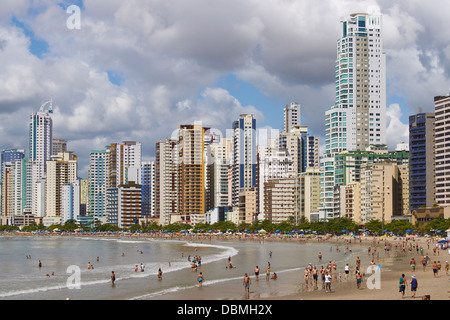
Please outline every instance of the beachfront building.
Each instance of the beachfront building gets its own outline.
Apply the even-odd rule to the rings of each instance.
[[[273,223],[277,223],[291,219],[297,219],[299,214],[299,188],[298,181],[294,175],[290,177],[270,180],[264,184],[264,206],[265,218]]]
[[[409,115],[409,150],[410,180],[410,210],[412,211],[422,207],[431,207],[436,203],[435,190],[435,113],[422,113],[420,110],[419,113],[414,115]],[[445,140],[443,137],[441,140]]]
[[[205,214],[205,178],[206,180],[204,137],[207,129],[197,124],[193,125],[180,125],[178,132],[178,140],[176,144],[175,161],[178,178],[178,189],[177,187],[178,198],[177,213],[180,217],[173,217],[178,221],[189,222],[191,214]]]
[[[51,100],[43,104],[38,111],[30,116],[29,129],[29,149],[30,169],[27,173],[31,176],[28,179],[31,184],[30,189],[31,197],[31,203],[30,208],[33,214],[37,215],[41,214],[38,209],[38,197],[37,182],[41,179],[45,177],[47,161],[51,160],[53,141],[53,122],[52,118],[53,110],[53,101]]]
[[[147,161],[142,163],[141,172],[141,184],[142,200],[141,198],[142,204],[142,216],[149,217],[155,215],[155,161]]]
[[[436,202],[439,205],[444,207],[450,205],[450,165],[447,164],[450,160],[450,150],[448,147],[448,140],[447,135],[450,135],[450,124],[448,124],[448,115],[446,114],[450,112],[450,96],[437,96],[434,98],[435,110],[435,170]]]
[[[5,218],[8,217],[10,222],[14,221],[14,217],[21,215],[26,211],[27,199],[27,170],[28,158],[21,158],[20,156],[12,160],[2,163],[3,171],[1,185],[1,193],[0,202],[1,200],[0,215]]]
[[[307,171],[299,174],[297,180],[298,178],[298,195],[299,199],[298,204],[299,207],[298,212],[296,219],[300,218],[304,218],[308,221],[312,221],[311,214],[319,212],[320,202],[320,184],[321,178],[319,169],[307,169]]]
[[[78,179],[71,183],[67,183],[62,186],[61,197],[61,224],[63,224],[69,220],[77,220],[80,215],[80,180]]]
[[[341,21],[341,36],[337,42],[335,103],[326,113],[325,127],[326,131],[325,154],[321,160],[322,180],[321,212],[328,219],[339,216],[334,211],[334,188],[335,184],[334,169],[334,155],[346,150],[354,151],[359,150],[365,150],[371,144],[386,144],[386,59],[382,43],[382,17],[376,14],[354,13],[348,18]]]
[[[384,163],[366,164],[362,166],[360,186],[361,207],[360,218],[354,217],[354,221],[360,221],[360,223],[365,223],[374,220],[378,220],[387,223],[391,222],[393,218],[402,216],[409,213],[409,174],[408,165],[399,165],[395,163],[382,162]],[[353,215],[357,214],[356,210]]]
[[[68,183],[73,183],[77,180],[78,168],[77,156],[71,151],[68,151],[52,156],[50,161],[47,161],[46,184],[46,211],[45,218],[61,217],[63,202],[62,196],[63,190],[63,186]]]
[[[239,206],[238,204],[239,211],[239,223],[243,222],[251,224],[255,221],[255,218],[258,214],[258,193],[256,188],[242,188],[239,193]]]
[[[88,173],[89,187],[88,204],[87,209],[88,215],[105,223],[106,221],[106,202],[107,204],[106,192],[109,185],[109,146],[107,146],[105,150],[94,150],[90,151],[90,155]]]
[[[160,220],[160,224],[164,226],[171,223],[171,215],[177,212],[177,176],[174,161],[174,151],[176,143],[176,139],[166,138],[156,143],[155,172],[155,214]]]
[[[229,172],[231,168],[232,158],[232,139],[229,137],[222,137],[222,139],[216,143],[210,144],[211,153],[211,157],[208,163],[207,178],[209,187],[208,192],[209,204],[206,209],[210,210],[217,207],[224,207],[229,205]]]
[[[242,189],[255,188],[257,185],[256,148],[256,120],[252,114],[241,114],[237,121],[233,122],[232,129],[233,148],[232,179],[232,205],[238,205],[239,199],[239,194]]]
[[[141,185],[137,184],[133,182],[129,182],[126,184],[122,184],[118,186],[117,191],[117,210],[117,223],[120,228],[129,228],[131,225],[139,223],[139,219],[141,216]]]

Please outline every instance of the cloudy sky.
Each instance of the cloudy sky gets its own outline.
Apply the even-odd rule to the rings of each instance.
[[[258,127],[282,129],[283,106],[292,101],[302,104],[302,124],[308,125],[311,134],[325,137],[324,113],[334,102],[334,63],[336,55],[336,42],[340,32],[340,19],[354,12],[380,11],[383,16],[383,43],[387,58],[388,143],[391,149],[400,141],[407,141],[407,118],[421,107],[423,111],[433,111],[433,96],[450,93],[450,1],[324,0],[105,0],[63,1],[41,0],[1,0],[0,12],[0,148],[28,148],[28,117],[52,97],[54,104],[54,136],[68,141],[68,148],[79,156],[81,177],[85,179],[89,151],[102,148],[112,142],[135,140],[142,141],[144,160],[152,159],[156,141],[170,135],[179,125],[199,121],[224,132],[241,113],[255,113]],[[80,7],[79,29],[72,29],[74,12],[66,10],[71,4]]]

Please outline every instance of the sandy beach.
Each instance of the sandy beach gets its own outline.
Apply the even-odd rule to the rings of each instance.
[[[237,242],[241,244],[295,243],[312,245],[317,244],[322,248],[329,248],[329,252],[322,252],[323,259],[312,260],[311,264],[319,269],[328,265],[331,252],[337,250],[348,252],[346,263],[339,261],[332,273],[331,291],[327,292],[323,287],[320,274],[316,288],[312,284],[312,280],[305,282],[304,275],[305,268],[278,272],[277,280],[266,279],[265,266],[261,266],[259,280],[255,277],[254,270],[239,270],[236,277],[222,282],[208,283],[208,269],[214,266],[203,265],[201,270],[205,277],[202,287],[193,286],[187,289],[163,294],[159,296],[152,296],[147,300],[338,300],[420,300],[425,296],[429,296],[431,300],[450,300],[450,282],[445,266],[450,257],[448,249],[433,250],[439,239],[420,237],[414,238],[378,237],[362,237],[358,238],[348,237],[286,237],[274,235],[192,235],[134,234],[116,235],[94,234],[90,235],[82,234],[83,237],[89,236],[129,238],[153,238],[191,241],[195,243],[218,243],[229,242],[231,246]],[[356,262],[360,258],[360,271],[365,274],[358,289],[355,276]],[[245,273],[249,274],[251,281],[249,295],[245,293],[242,281]],[[405,274],[407,286],[404,296],[399,292],[399,280],[402,274]],[[414,274],[418,282],[418,288],[413,299],[410,282]],[[433,274],[432,265],[434,261],[440,261],[441,267],[439,274]],[[423,255],[430,257],[424,272],[422,265],[422,254],[419,248],[423,248]],[[379,267],[379,277],[373,282],[374,276],[368,268],[372,264],[375,270]],[[239,262],[249,258],[244,254],[238,254],[233,260]],[[347,262],[350,268],[348,279],[345,278],[344,268]],[[409,264],[412,257],[416,262],[416,268],[414,272]],[[371,284],[378,284],[380,287],[370,288]],[[277,259],[277,252],[273,252],[273,259]],[[45,237],[50,235],[38,235],[38,237]],[[278,270],[272,270],[271,275]],[[388,244],[389,251],[385,250]]]
[[[245,294],[241,278],[218,285],[208,286],[207,280],[201,288],[191,288],[188,293],[173,293],[151,299],[153,300],[187,300],[214,300],[421,300],[425,296],[429,296],[430,300],[450,300],[450,278],[445,269],[445,264],[450,258],[448,249],[433,251],[436,240],[425,238],[410,239],[389,237],[363,237],[359,239],[344,237],[338,239],[334,238],[329,239],[325,242],[330,245],[330,250],[344,250],[346,247],[363,250],[357,253],[350,252],[351,256],[348,261],[350,271],[347,279],[345,279],[344,264],[337,265],[336,271],[332,275],[331,292],[326,292],[319,277],[316,289],[312,284],[306,285],[303,276],[304,269],[297,271],[278,274],[278,279],[267,281],[263,272],[257,281],[252,269],[243,271],[242,278],[245,272],[249,274],[252,281],[249,295]],[[360,268],[361,274],[366,273],[368,267],[373,263],[375,269],[381,266],[378,280],[379,286],[374,288],[376,282],[374,273],[364,275],[358,289],[355,276],[356,262],[360,258]],[[404,296],[399,291],[399,279],[403,273],[407,284]],[[415,248],[423,248],[423,254],[430,257],[424,272],[421,260],[423,255]],[[417,278],[418,287],[414,298],[410,283],[413,275]],[[441,268],[438,274],[434,275],[432,265],[434,261],[440,261]],[[316,260],[311,263],[317,267],[326,266],[328,262]],[[414,272],[409,262],[412,257],[416,260],[416,267]],[[291,241],[272,238],[264,241]],[[385,250],[385,245],[389,245],[389,251]],[[314,238],[308,242],[316,242]],[[370,246],[371,252],[367,252]]]

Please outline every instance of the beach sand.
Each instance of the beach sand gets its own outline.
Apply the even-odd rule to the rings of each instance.
[[[431,258],[424,272],[421,261],[422,254],[414,249],[410,252],[408,248],[410,240],[404,253],[401,246],[395,247],[396,243],[400,245],[405,238],[377,238],[376,243],[371,236],[357,241],[353,240],[350,244],[345,244],[350,238],[335,240],[331,239],[328,243],[333,249],[337,246],[343,251],[344,244],[353,249],[363,249],[363,252],[353,253],[348,261],[350,272],[347,280],[345,280],[344,263],[338,265],[336,275],[333,274],[333,281],[331,285],[331,292],[325,292],[319,276],[317,288],[306,287],[303,277],[304,269],[279,273],[277,280],[266,280],[264,270],[257,281],[252,270],[245,270],[251,278],[250,295],[245,294],[243,283],[243,273],[241,278],[217,284],[208,285],[207,276],[202,288],[197,287],[156,297],[152,297],[151,300],[422,300],[422,297],[428,295],[431,300],[450,300],[450,288],[449,275],[446,276],[445,263],[450,257],[447,250],[441,249],[439,253],[433,253],[433,243],[428,247],[426,238],[415,240],[414,244],[424,249],[424,254]],[[355,272],[357,256],[361,261],[361,273],[366,272],[373,258],[376,266],[381,265],[381,270],[379,276],[379,288],[370,288],[374,276],[369,280],[370,274],[366,274],[358,290],[356,283]],[[405,274],[407,281],[406,293],[403,297],[399,291],[399,280],[402,274]],[[414,274],[418,282],[418,288],[414,299],[410,287],[410,281]],[[434,277],[431,265],[435,261],[440,261],[442,266],[439,275]],[[412,270],[410,263],[411,256],[416,259],[416,271]],[[315,261],[314,266],[326,265],[328,261]],[[389,254],[384,251],[386,240],[390,245]],[[339,281],[338,272],[342,272],[342,277]],[[367,247],[371,247],[372,253],[368,253]],[[374,246],[378,251],[374,254]]]

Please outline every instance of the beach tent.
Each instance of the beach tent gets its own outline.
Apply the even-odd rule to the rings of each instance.
[[[257,232],[261,233],[265,233],[267,232],[263,229],[262,229]]]

